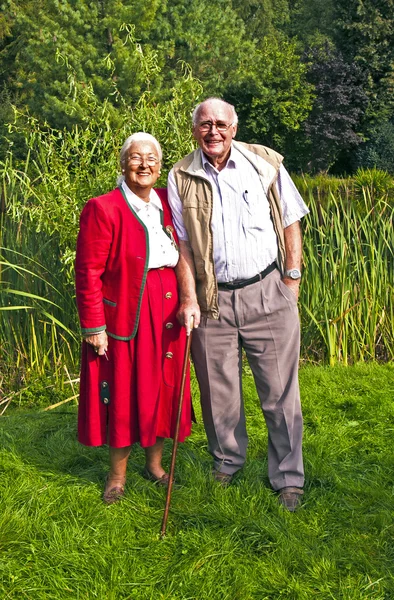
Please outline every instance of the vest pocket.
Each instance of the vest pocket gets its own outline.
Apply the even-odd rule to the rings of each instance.
[[[193,195],[185,194],[183,198],[183,209],[190,208],[194,208],[196,209],[200,207],[201,201],[199,198],[198,194]]]

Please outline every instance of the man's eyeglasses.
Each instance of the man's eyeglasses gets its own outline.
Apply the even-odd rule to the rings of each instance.
[[[219,121],[215,123],[211,121],[207,121],[199,124],[198,127],[199,131],[203,133],[207,133],[208,132],[214,127],[221,133],[225,133],[233,124],[234,123],[227,124],[223,122]]]
[[[146,162],[148,166],[152,167],[161,161],[159,159],[153,156],[152,156],[133,155],[128,157],[128,161],[131,165],[138,166],[144,162]]]

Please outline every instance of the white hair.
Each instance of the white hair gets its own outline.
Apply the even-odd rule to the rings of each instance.
[[[202,107],[206,102],[217,101],[221,102],[231,109],[233,117],[232,125],[238,125],[238,116],[235,110],[235,107],[229,103],[220,98],[214,97],[210,97],[198,104],[194,109],[192,115],[192,121],[193,127],[197,125],[199,113]]]
[[[121,171],[123,171],[127,158],[128,152],[133,143],[144,141],[151,142],[155,147],[157,151],[159,160],[162,161],[162,150],[160,145],[157,139],[152,135],[148,133],[144,132],[136,132],[127,138],[124,143],[120,151],[120,157],[119,155]],[[120,175],[117,179],[117,185],[120,185],[124,180],[124,175]]]

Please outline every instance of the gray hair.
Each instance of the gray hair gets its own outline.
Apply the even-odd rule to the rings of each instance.
[[[194,109],[192,115],[192,121],[193,127],[197,125],[199,113],[203,104],[207,102],[213,101],[217,101],[221,102],[231,109],[233,117],[232,125],[238,125],[238,116],[233,105],[220,98],[214,97],[210,97],[198,104]]]
[[[120,166],[122,171],[127,160],[127,156],[129,149],[133,143],[143,141],[151,142],[155,147],[157,151],[160,162],[162,159],[162,150],[160,145],[157,139],[152,135],[148,133],[144,132],[136,132],[127,138],[124,143],[120,151]],[[120,175],[117,179],[117,185],[120,185],[124,180],[124,175]]]

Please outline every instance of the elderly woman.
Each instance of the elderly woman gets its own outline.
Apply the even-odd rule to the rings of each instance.
[[[110,504],[119,500],[124,494],[128,458],[133,444],[139,442],[145,451],[145,477],[161,485],[168,485],[169,477],[162,465],[163,441],[174,435],[186,334],[177,321],[178,294],[175,270],[178,260],[178,251],[165,189],[152,189],[160,174],[162,153],[158,141],[151,135],[139,132],[129,137],[121,148],[120,159],[122,174],[119,187],[104,195],[89,200],[82,211],[77,245],[76,268],[76,293],[83,338],[78,425],[78,438],[81,443],[90,446],[109,445],[110,467],[103,496],[104,503]],[[191,410],[189,376],[187,376],[184,407],[181,419],[179,440],[183,441],[191,432]]]

